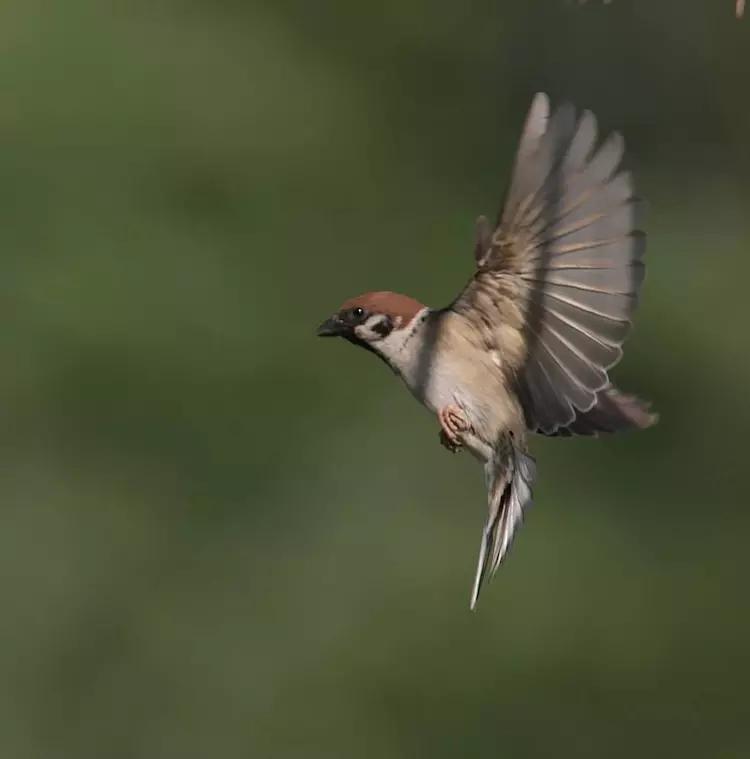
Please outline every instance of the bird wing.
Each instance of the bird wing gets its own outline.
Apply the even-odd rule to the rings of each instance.
[[[573,435],[595,437],[602,433],[611,433],[636,429],[644,429],[653,425],[658,421],[658,414],[650,412],[650,404],[632,395],[624,393],[611,385],[598,393],[595,405],[588,411],[578,413],[575,420],[568,427],[560,427],[552,436],[569,437]]]
[[[623,139],[614,132],[597,148],[597,122],[589,110],[579,115],[566,103],[550,114],[548,97],[536,94],[523,129],[506,200],[493,229],[482,216],[478,222],[475,250],[476,270],[470,282],[449,308],[471,321],[487,349],[497,351],[518,391],[528,428],[549,435],[572,426],[579,416],[594,409],[598,394],[610,386],[607,372],[620,359],[644,273],[645,236],[637,227],[637,205],[629,173],[618,170],[624,151]]]

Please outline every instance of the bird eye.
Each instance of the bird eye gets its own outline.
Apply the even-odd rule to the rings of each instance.
[[[360,319],[364,316],[364,309],[361,307],[357,307],[352,310],[352,314],[355,318]]]

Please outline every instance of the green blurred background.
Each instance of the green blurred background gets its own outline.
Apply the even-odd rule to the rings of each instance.
[[[747,287],[750,269],[750,19],[736,21],[732,0],[568,2],[564,0],[449,3],[397,0],[376,3],[137,0],[129,2],[6,0],[0,10],[0,239],[2,246],[3,355],[0,490],[0,757],[11,759],[266,757],[750,757],[747,440],[750,422]],[[533,441],[539,472],[535,506],[508,562],[471,615],[467,600],[486,508],[480,468],[467,456],[452,458],[437,443],[437,426],[377,360],[342,343],[316,341],[313,330],[344,298],[369,289],[400,289],[436,306],[447,303],[470,274],[474,217],[499,203],[525,109],[537,89],[596,111],[604,128],[623,130],[640,192],[650,201],[648,275],[640,313],[616,382],[653,400],[663,421],[648,433],[598,441]]]

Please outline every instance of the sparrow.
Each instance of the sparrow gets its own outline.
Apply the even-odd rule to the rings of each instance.
[[[411,297],[391,291],[368,292],[348,300],[316,332],[321,337],[338,336],[379,356],[404,382],[415,398],[438,417],[441,443],[451,451],[467,450],[483,464],[488,498],[488,515],[482,537],[469,608],[474,609],[482,586],[504,560],[531,499],[536,465],[528,450],[529,432],[553,437],[588,436],[650,427],[657,421],[648,404],[615,388],[607,373],[620,359],[644,275],[645,234],[639,228],[639,200],[635,197],[630,173],[619,169],[624,151],[624,140],[615,132],[599,143],[596,117],[588,110],[579,115],[571,104],[562,104],[551,113],[548,96],[539,92],[533,100],[521,134],[505,200],[493,225],[483,216],[476,221],[473,277],[450,305],[433,309]]]

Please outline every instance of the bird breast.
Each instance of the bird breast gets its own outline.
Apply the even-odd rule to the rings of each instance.
[[[431,313],[405,347],[401,357],[400,366],[395,367],[415,397],[433,413],[451,404],[460,407],[477,438],[492,446],[503,431],[517,427],[520,411],[514,394],[507,385],[502,366],[502,357],[478,344],[475,331],[459,315],[447,311]]]

